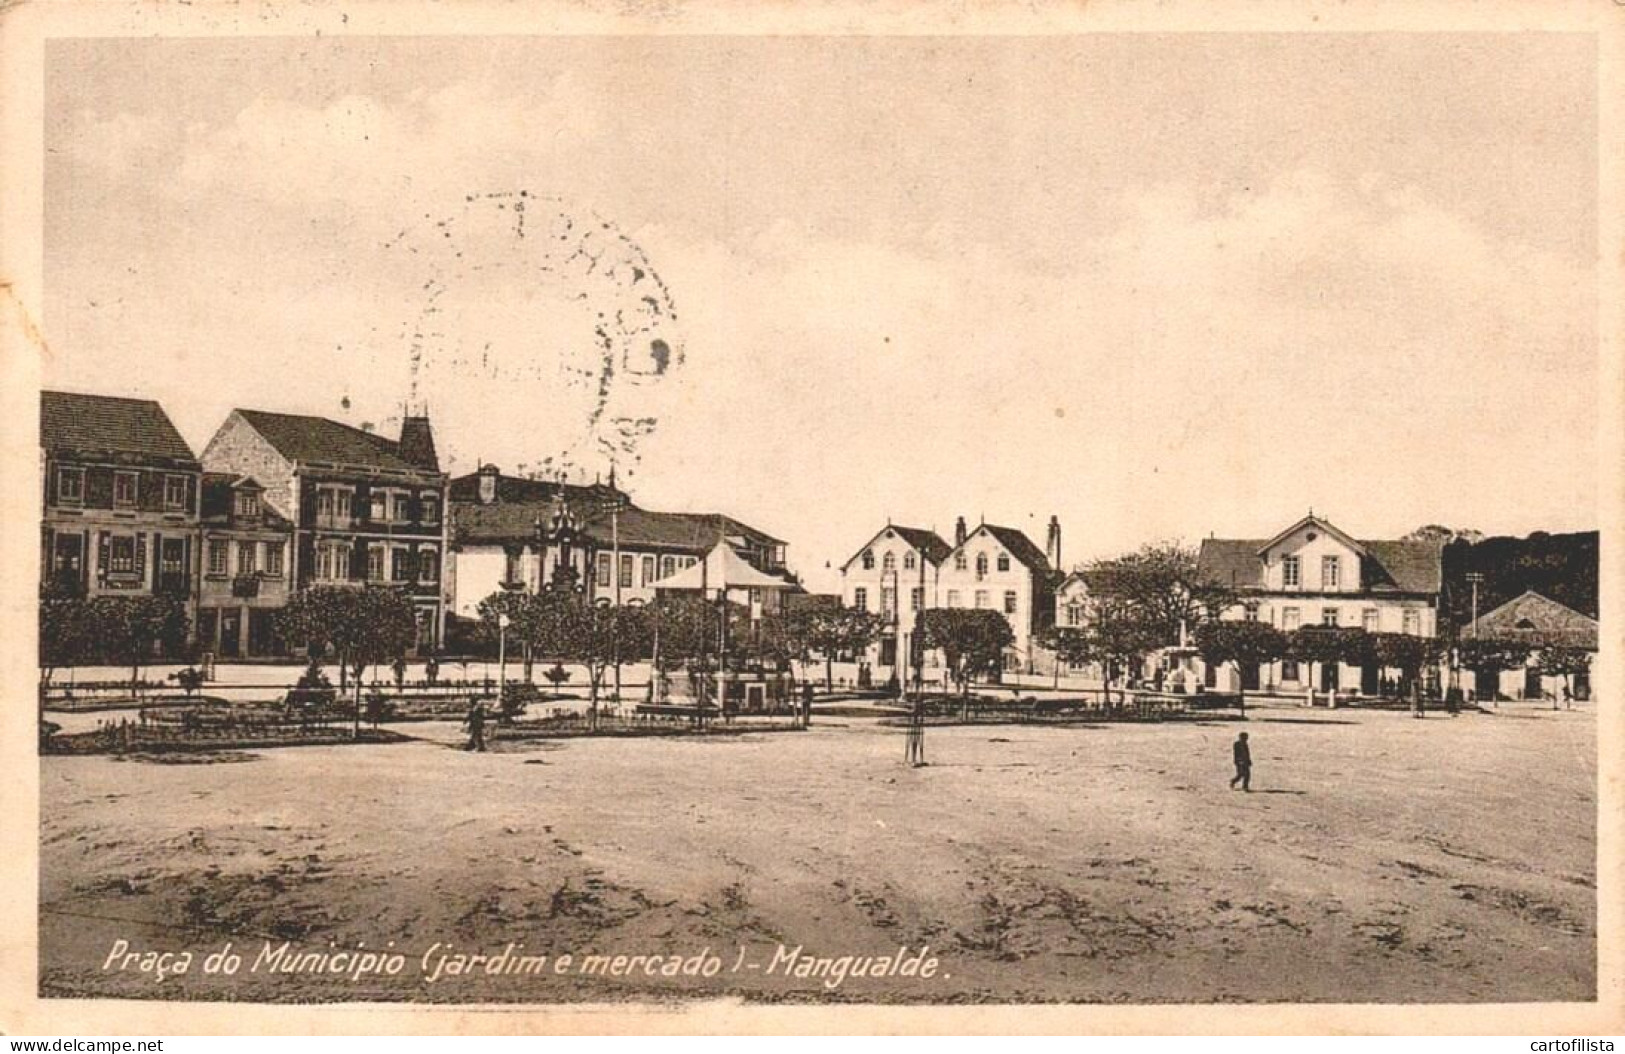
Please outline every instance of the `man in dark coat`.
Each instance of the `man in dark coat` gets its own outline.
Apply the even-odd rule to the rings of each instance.
[[[1236,773],[1230,782],[1230,786],[1233,790],[1239,783],[1243,791],[1250,791],[1250,781],[1251,763],[1250,750],[1248,742],[1248,733],[1242,731],[1233,744],[1233,756]]]
[[[484,731],[486,716],[482,702],[476,701],[473,705],[468,715],[465,727],[470,734],[470,738],[465,749],[476,752],[485,752],[486,746]]]

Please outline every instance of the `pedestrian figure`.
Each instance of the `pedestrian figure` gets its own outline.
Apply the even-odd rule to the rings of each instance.
[[[924,700],[916,699],[910,712],[907,729],[905,763],[912,767],[921,767],[926,764],[923,747],[924,727]]]
[[[1250,792],[1250,781],[1251,763],[1250,750],[1248,742],[1248,733],[1242,731],[1233,744],[1233,756],[1236,773],[1230,782],[1230,786],[1233,790],[1239,783],[1244,791]]]
[[[814,689],[811,682],[805,682],[802,687],[801,716],[802,728],[809,728],[812,711],[812,706],[814,695]]]
[[[486,718],[483,703],[476,700],[470,710],[464,728],[469,732],[470,737],[465,749],[469,751],[480,752],[486,752],[484,729]]]

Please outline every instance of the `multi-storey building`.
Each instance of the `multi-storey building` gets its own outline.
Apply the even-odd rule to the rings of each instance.
[[[203,463],[207,471],[249,478],[259,487],[263,506],[292,525],[286,586],[297,589],[315,584],[375,584],[399,587],[410,594],[419,619],[418,647],[438,645],[444,634],[443,559],[446,548],[447,478],[440,470],[431,427],[427,416],[405,416],[398,441],[321,417],[235,409],[204,450]]]
[[[222,658],[278,655],[283,649],[274,629],[274,612],[286,604],[289,594],[293,524],[264,501],[264,487],[249,476],[207,472],[203,473],[201,535],[202,564],[198,592],[197,636],[201,649]]]
[[[879,641],[869,649],[867,657],[883,678],[904,677],[915,652],[919,612],[940,605],[937,587],[938,571],[952,548],[932,530],[888,523],[842,566],[842,605],[882,615],[882,631]]]
[[[477,618],[479,602],[500,589],[537,591],[556,584],[579,590],[596,602],[643,604],[656,599],[658,582],[700,562],[718,543],[726,543],[757,570],[788,581],[785,542],[725,515],[659,512],[640,508],[615,483],[582,485],[505,476],[492,464],[451,481],[451,610],[459,618]],[[756,598],[770,611],[779,601],[774,590]]]
[[[1437,631],[1437,613],[1442,577],[1441,546],[1435,541],[1357,540],[1326,520],[1310,514],[1270,539],[1247,540],[1207,538],[1199,549],[1197,575],[1203,581],[1235,591],[1240,599],[1220,617],[1265,621],[1286,632],[1310,625],[1359,628],[1369,631],[1434,637]],[[1240,671],[1240,686],[1250,690],[1262,686],[1297,690],[1308,687],[1308,669],[1295,661],[1286,660]],[[1359,686],[1369,694],[1376,694],[1382,670],[1326,663],[1318,665],[1321,683],[1313,687],[1328,691]],[[1234,673],[1229,669],[1211,672],[1208,678],[1223,688]]]
[[[1060,559],[1060,526],[1053,516],[1048,527],[1049,555],[1018,529],[983,522],[968,534],[963,516],[956,523],[954,547],[941,566],[938,584],[940,607],[992,609],[1001,612],[1009,622],[1015,638],[1005,657],[1010,669],[1034,668],[1036,657],[1035,636],[1053,624],[1055,610],[1053,600],[1057,577],[1054,566]]]
[[[81,595],[166,595],[182,600],[191,612],[197,553],[201,465],[159,404],[153,401],[51,391],[41,392],[41,446],[43,474],[42,581]]]
[[[931,608],[981,608],[999,611],[1010,623],[1015,639],[1005,658],[1010,668],[1027,668],[1033,663],[1035,634],[1053,621],[1053,561],[1020,530],[984,523],[969,532],[962,516],[957,521],[953,546],[929,530],[888,524],[842,566],[844,605],[880,613],[883,621],[882,635],[868,656],[880,677],[889,677],[912,660],[918,612]],[[1060,527],[1052,517],[1048,540],[1055,560],[1059,559]]]

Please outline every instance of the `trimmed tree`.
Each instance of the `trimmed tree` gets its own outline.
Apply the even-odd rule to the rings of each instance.
[[[1536,667],[1542,675],[1563,677],[1567,697],[1573,698],[1573,677],[1589,673],[1593,656],[1588,650],[1568,645],[1552,644],[1541,647]],[[1557,709],[1557,699],[1553,697],[1553,710]]]
[[[102,596],[89,600],[87,629],[102,654],[131,668],[131,692],[139,696],[140,668],[152,660],[158,649],[177,650],[186,640],[189,625],[183,604],[177,599],[161,596]]]
[[[1424,667],[1439,656],[1441,646],[1439,641],[1411,634],[1380,632],[1371,635],[1371,649],[1373,660],[1381,667],[1400,670],[1404,683],[1411,684],[1420,679]]]
[[[878,614],[847,607],[811,611],[807,628],[806,641],[808,649],[823,654],[826,666],[826,692],[833,692],[833,661],[837,654],[863,652],[879,638],[883,623]]]
[[[361,688],[366,668],[402,657],[415,644],[417,628],[416,614],[408,594],[399,588],[371,586],[314,586],[298,591],[276,617],[279,631],[286,640],[304,643],[314,663],[330,647],[333,651],[341,669],[341,691],[348,690],[343,682],[346,675],[352,675],[355,683],[354,734],[359,738],[361,711]]]
[[[650,640],[648,615],[644,608],[593,604],[572,596],[561,595],[558,609],[560,641],[566,657],[584,666],[589,675],[589,725],[594,730],[598,728],[600,691],[605,673],[618,660],[634,659],[646,655]]]
[[[1527,664],[1535,645],[1531,642],[1488,637],[1477,638],[1467,637],[1458,642],[1458,664],[1475,672],[1493,672],[1498,675],[1501,671],[1521,667]],[[1498,684],[1495,695],[1499,695]]]
[[[55,672],[59,667],[76,665],[87,658],[92,643],[95,639],[88,602],[71,592],[47,586],[41,593],[39,609],[39,690],[42,707]]]
[[[1100,661],[1102,657],[1098,650],[1096,637],[1086,628],[1066,626],[1050,626],[1039,631],[1036,639],[1040,646],[1052,652],[1058,664],[1063,662],[1069,665],[1081,665]]]
[[[498,590],[479,602],[477,609],[484,634],[493,642],[499,641],[502,633],[498,620],[505,614],[509,621],[507,640],[519,649],[523,667],[523,677],[526,683],[532,683],[536,648],[545,636],[539,623],[546,618],[545,606],[559,594],[536,594],[514,590]]]
[[[1249,664],[1254,666],[1275,661],[1287,653],[1287,639],[1283,633],[1268,623],[1256,621],[1206,621],[1197,626],[1196,645],[1204,661],[1213,665],[1232,664],[1236,669],[1238,681],[1242,681],[1242,669]],[[1239,688],[1240,706],[1245,709],[1245,684]]]
[[[972,677],[998,670],[1005,649],[1014,642],[1014,634],[1006,618],[998,612],[986,609],[934,608],[922,612],[921,625],[926,647],[941,649],[950,676],[959,686],[963,704],[963,717],[969,718],[969,685]]]

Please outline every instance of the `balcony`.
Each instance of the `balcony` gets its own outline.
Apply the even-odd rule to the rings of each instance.
[[[259,596],[261,585],[261,574],[257,573],[239,574],[232,579],[232,593],[234,597],[247,599]]]

